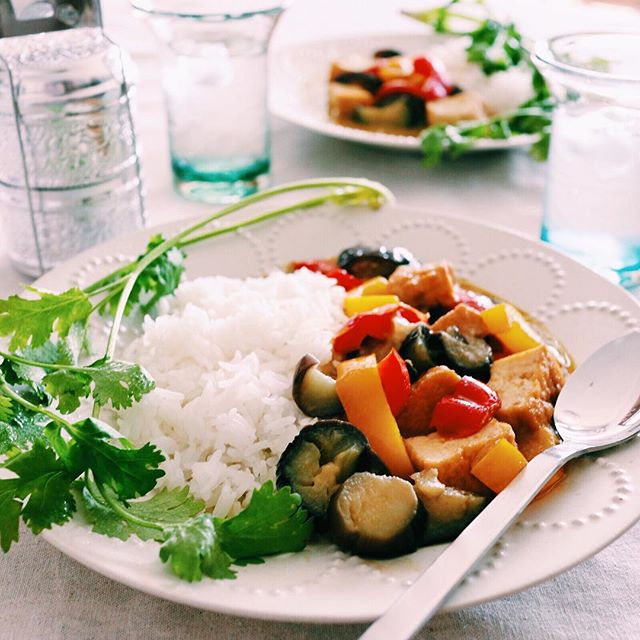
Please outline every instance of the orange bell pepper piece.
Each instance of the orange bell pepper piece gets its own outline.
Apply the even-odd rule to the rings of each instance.
[[[392,474],[407,478],[413,473],[414,469],[406,450],[396,421],[392,413],[383,388],[375,356],[370,355],[339,362],[337,368],[336,389],[348,419],[352,424],[362,431],[369,441],[373,450],[380,458]]]

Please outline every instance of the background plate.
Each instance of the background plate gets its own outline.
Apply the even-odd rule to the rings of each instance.
[[[273,114],[292,123],[331,137],[377,146],[415,152],[420,150],[419,139],[414,136],[372,132],[340,125],[330,121],[327,112],[327,83],[329,68],[332,61],[354,53],[365,54],[384,48],[395,48],[409,55],[421,53],[431,45],[442,42],[444,37],[426,32],[419,34],[389,34],[343,39],[326,40],[292,47],[276,51],[271,62],[270,93],[270,109]],[[474,143],[469,151],[484,151],[506,149],[526,146],[534,143],[538,136],[528,135],[518,135],[505,140],[480,140]]]
[[[189,248],[187,276],[261,274],[291,260],[335,254],[342,248],[358,243],[404,245],[424,261],[448,259],[463,277],[516,303],[542,321],[567,347],[578,363],[602,344],[640,326],[640,306],[625,291],[545,245],[516,234],[468,220],[403,208],[384,208],[377,212],[330,207],[283,218],[276,222]],[[96,535],[78,519],[43,534],[47,540],[66,554],[102,574],[147,593],[200,608],[239,615],[291,621],[341,622],[368,621],[380,615],[437,555],[443,546],[424,548],[411,555],[388,561],[369,561],[347,555],[328,545],[313,546],[300,553],[272,558],[266,564],[241,568],[236,581],[205,581],[190,585],[172,576],[158,559],[158,544],[132,539],[125,542]],[[640,439],[612,451],[576,462],[569,470],[568,477],[545,498],[533,504],[497,545],[479,570],[467,579],[444,608],[450,610],[501,597],[537,583],[573,566],[608,544],[640,518]],[[185,225],[182,221],[119,239],[85,253],[46,275],[36,286],[59,290],[72,284],[86,284],[142,250],[149,236],[157,230],[170,235]]]

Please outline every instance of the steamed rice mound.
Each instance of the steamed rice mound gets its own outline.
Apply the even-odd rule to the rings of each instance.
[[[158,487],[180,487],[188,483],[194,495],[204,500],[217,516],[224,517],[235,513],[245,506],[252,490],[275,476],[275,468],[282,451],[304,425],[312,421],[299,411],[291,397],[292,374],[298,361],[308,351],[323,361],[329,359],[331,338],[346,320],[341,308],[345,291],[328,278],[304,269],[291,274],[276,272],[267,277],[242,280],[222,277],[201,278],[181,285],[165,313],[154,319],[147,317],[143,324],[143,333],[126,348],[123,358],[143,365],[156,382],[156,388],[130,409],[118,412],[118,428],[138,446],[149,440],[162,449],[167,459],[161,466],[167,474],[159,481]]]

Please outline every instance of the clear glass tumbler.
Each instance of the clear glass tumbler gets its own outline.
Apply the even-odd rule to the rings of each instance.
[[[547,79],[560,104],[554,113],[541,237],[630,289],[640,286],[640,68],[637,61],[640,50],[640,34],[624,33],[586,33],[556,37],[536,45],[534,61]]]
[[[218,2],[197,0],[132,0],[133,7],[148,16],[161,47],[163,85],[167,110],[171,158],[175,188],[182,195],[190,199],[214,203],[232,202],[267,185],[270,166],[270,132],[266,101],[267,79],[267,49],[271,33],[286,4],[277,0],[225,0]]]

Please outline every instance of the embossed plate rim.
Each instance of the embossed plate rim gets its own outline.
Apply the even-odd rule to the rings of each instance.
[[[404,233],[425,245],[450,243],[453,253],[468,257],[465,271],[475,268],[474,281],[483,284],[503,268],[513,276],[493,288],[498,293],[505,293],[501,287],[513,286],[525,296],[540,296],[541,317],[550,312],[551,323],[558,323],[572,340],[589,340],[589,348],[639,326],[640,304],[624,291],[546,245],[504,228],[450,215],[437,215],[417,208],[388,207],[376,212],[329,207],[262,226],[211,244],[192,246],[186,269],[191,276],[206,275],[216,269],[242,269],[248,258],[254,259],[257,271],[264,270],[278,257],[285,263],[292,252],[302,257],[320,242],[319,253],[330,247],[337,250],[354,229],[359,230],[357,240],[392,240],[390,229],[398,238]],[[297,622],[360,622],[374,619],[439,551],[435,546],[393,561],[365,562],[338,552],[328,545],[315,546],[303,553],[270,559],[266,564],[241,569],[238,581],[206,581],[192,585],[175,580],[157,558],[157,544],[132,540],[124,542],[96,535],[78,520],[45,533],[45,538],[64,553],[104,575],[142,591],[191,606],[242,616]],[[640,518],[640,500],[635,500],[640,482],[640,439],[591,462],[568,478],[578,478],[575,488],[559,490],[538,505],[542,520],[512,528],[485,564],[457,592],[445,608],[450,610],[474,605],[522,590],[572,567],[610,543]],[[58,288],[122,258],[122,254],[136,255],[153,232],[171,233],[187,224],[183,220],[120,238],[78,256],[39,280],[39,287]],[[571,515],[559,526],[545,509]],[[592,329],[587,337],[574,329],[586,321]],[[329,230],[321,239],[308,232],[318,227]],[[602,505],[611,506],[611,495],[620,499],[608,513]],[[518,279],[525,274],[530,280],[524,289]],[[542,297],[550,296],[550,307]],[[583,496],[583,484],[590,490]]]

